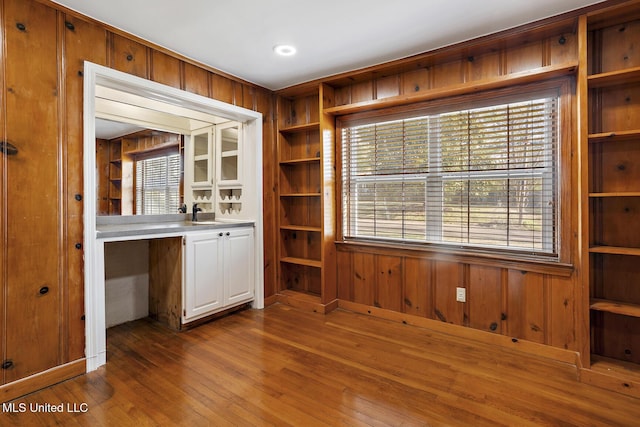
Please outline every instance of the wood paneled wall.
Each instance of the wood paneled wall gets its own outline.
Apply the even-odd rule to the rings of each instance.
[[[578,268],[580,264],[577,235],[569,230],[579,230],[576,175],[577,164],[574,158],[577,147],[575,124],[575,96],[572,90],[563,128],[562,164],[570,169],[564,171],[561,199],[564,207],[561,260],[568,265],[558,269],[544,267],[526,262],[514,264],[495,256],[491,259],[457,254],[453,251],[439,252],[436,248],[424,251],[363,244],[340,243],[337,254],[338,298],[351,304],[380,308],[521,339],[579,352],[588,361],[587,307],[583,303]],[[543,67],[568,64],[577,68],[578,54],[576,20],[572,18],[566,21],[557,21],[544,32],[515,34],[507,40],[494,39],[489,47],[486,42],[447,49],[394,69],[383,66],[361,73],[353,73],[351,81],[347,76],[321,82],[334,87],[336,106],[358,105],[358,112],[366,111],[367,105],[376,106],[376,100],[434,90],[456,88],[471,82],[487,82],[516,73],[527,73]],[[456,302],[456,287],[466,288],[466,302]]]
[[[338,255],[338,267],[339,299],[355,303],[404,313],[489,332],[577,351],[575,324],[576,299],[574,278],[517,269],[424,257],[364,250],[339,250]],[[466,303],[456,302],[456,287],[466,288]]]
[[[504,46],[506,41],[496,42],[494,47],[485,52],[486,49],[477,48],[478,53],[474,55],[472,46],[463,54],[459,54],[457,59],[451,60],[449,55],[435,55],[427,60],[418,61],[406,71],[401,71],[390,74],[384,69],[374,72],[373,78],[359,79],[352,83],[341,80],[335,81],[335,106],[353,104],[401,95],[413,95],[435,89],[444,89],[465,83],[487,81],[500,76],[529,71],[540,67],[570,63],[577,63],[577,37],[571,25],[557,25],[553,35],[532,41],[528,38],[522,38],[519,44],[512,39],[508,47]]]
[[[264,186],[265,295],[273,295],[275,288],[274,249],[275,235],[275,207],[273,198],[275,153],[273,117],[273,94],[267,90],[197,65],[162,49],[67,10],[47,0],[0,0],[0,36],[4,42],[0,49],[0,88],[0,137],[18,147],[18,155],[0,157],[0,198],[1,226],[0,271],[4,291],[0,293],[1,352],[3,360],[12,359],[13,367],[3,370],[2,384],[84,357],[85,344],[83,262],[83,202],[83,63],[89,61],[185,90],[258,111],[263,114]]]

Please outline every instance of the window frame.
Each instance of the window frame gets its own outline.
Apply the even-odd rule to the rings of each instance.
[[[574,142],[575,113],[572,90],[575,84],[573,77],[562,77],[519,86],[467,94],[401,106],[354,113],[336,117],[336,241],[341,244],[350,244],[445,253],[507,260],[555,264],[571,262],[571,201],[576,196],[572,189],[577,183],[571,172],[575,166],[572,157]],[[362,124],[404,119],[445,112],[467,110],[484,106],[503,104],[531,99],[537,94],[549,94],[552,90],[558,99],[557,120],[556,177],[557,181],[555,187],[557,208],[556,233],[556,254],[552,256],[505,248],[460,245],[436,242],[397,242],[364,238],[344,238],[345,213],[343,187],[344,183],[342,159],[343,153],[342,129]],[[427,227],[427,235],[438,232]],[[468,177],[475,172],[463,172]],[[502,174],[514,173],[506,170]],[[425,185],[430,185],[427,180]]]

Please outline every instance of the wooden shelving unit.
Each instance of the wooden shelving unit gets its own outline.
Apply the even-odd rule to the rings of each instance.
[[[281,95],[278,100],[278,197],[280,209],[279,218],[278,266],[279,294],[281,299],[294,305],[301,303],[316,310],[324,310],[336,300],[337,294],[335,279],[335,251],[333,222],[327,219],[327,215],[334,217],[334,194],[333,190],[334,170],[334,119],[322,111],[332,103],[331,88],[321,85],[316,90],[301,94]],[[326,138],[326,133],[332,137]]]
[[[109,202],[109,215],[121,215],[122,183],[122,140],[112,140],[109,145],[109,188],[108,192]]]
[[[612,366],[619,366],[621,372],[639,372],[627,366],[640,366],[640,336],[636,331],[640,330],[640,238],[640,102],[640,57],[633,54],[634,46],[640,38],[640,7],[635,3],[604,9],[586,17],[586,68],[585,91],[587,98],[587,128],[586,132],[588,156],[588,272],[590,295],[591,368],[597,373],[600,364],[606,364],[606,371],[611,371]]]

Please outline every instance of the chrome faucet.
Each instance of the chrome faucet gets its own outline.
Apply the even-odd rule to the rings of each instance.
[[[197,222],[197,212],[203,211],[202,210],[198,205],[197,203],[194,203],[192,209],[192,222]]]

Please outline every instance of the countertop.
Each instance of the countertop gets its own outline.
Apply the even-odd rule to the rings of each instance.
[[[231,220],[227,219],[215,220],[212,215],[200,214],[197,222],[192,222],[190,214],[184,215],[149,215],[127,216],[112,216],[96,217],[96,239],[110,239],[114,238],[164,234],[175,236],[189,232],[213,230],[223,228],[255,226],[255,222],[250,220]]]

